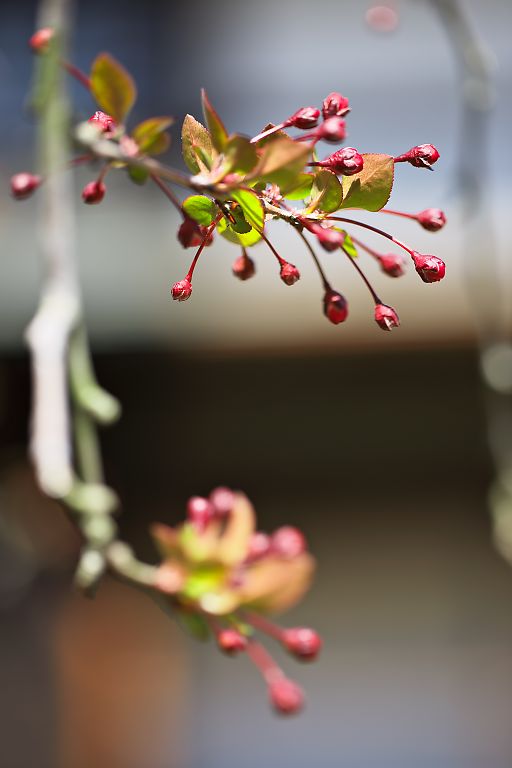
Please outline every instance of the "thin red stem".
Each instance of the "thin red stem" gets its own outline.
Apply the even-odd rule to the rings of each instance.
[[[271,637],[281,642],[283,632],[282,628],[257,613],[250,612],[246,614],[245,618],[250,625]]]
[[[74,158],[69,162],[68,167],[71,168],[79,166],[88,162],[92,162],[95,158],[95,156],[91,154],[85,154],[87,155],[82,155]]]
[[[402,242],[390,234],[371,225],[347,218],[341,217],[330,216],[325,218],[329,220],[334,220],[355,225],[367,229],[387,238],[405,250],[411,255],[412,255],[414,251]]]
[[[311,245],[307,239],[304,234],[300,229],[296,229],[297,232],[302,239],[309,251],[313,259],[320,276],[322,282],[325,290],[330,290],[331,286],[320,263],[318,258],[315,253]]]
[[[267,137],[288,126],[286,122],[282,122],[262,132],[251,139],[249,143],[256,143],[262,139]]]
[[[179,200],[171,189],[154,173],[150,173],[150,176],[153,181],[160,189],[183,216],[185,216],[183,211],[182,206]]]
[[[194,270],[198,260],[211,234],[215,228],[222,215],[220,214],[215,220],[208,228],[206,232],[202,242],[197,251],[191,264],[187,276],[186,274],[185,280],[191,282]]]
[[[391,214],[393,215],[411,219],[416,219],[416,215],[404,212],[384,208],[379,211],[379,213],[384,213]]]
[[[353,242],[364,250],[376,259],[380,259],[381,254],[370,247],[366,244],[351,235],[351,238]]]
[[[262,233],[261,234],[262,238],[266,243],[277,259],[280,265],[283,266],[287,264],[286,260],[281,257],[266,236]]]
[[[368,279],[353,257],[349,254],[344,245],[340,246],[349,260],[353,265],[366,285],[376,305],[382,303],[380,299],[376,293]]]
[[[78,68],[74,65],[62,59],[61,64],[66,71],[79,82],[90,92],[91,86],[91,82],[88,76]]]
[[[267,684],[271,684],[276,680],[284,677],[284,673],[271,656],[262,645],[250,639],[246,649],[246,653],[257,668],[258,668]]]

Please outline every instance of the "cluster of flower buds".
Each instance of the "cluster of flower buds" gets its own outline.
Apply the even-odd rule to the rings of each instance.
[[[256,520],[253,508],[245,495],[220,486],[207,497],[193,497],[188,500],[186,521],[175,529],[161,524],[153,526],[152,533],[163,562],[156,570],[153,586],[168,599],[185,623],[193,616],[195,629],[214,636],[219,649],[231,657],[244,652],[257,667],[268,687],[269,698],[277,712],[291,714],[300,711],[304,698],[301,689],[287,677],[266,649],[256,638],[256,633],[262,633],[277,641],[288,653],[305,662],[315,660],[322,647],[322,640],[314,630],[304,627],[282,628],[267,618],[268,614],[286,610],[298,601],[308,588],[314,569],[314,560],[308,552],[305,537],[298,529],[288,526],[281,527],[271,535],[256,530]]]

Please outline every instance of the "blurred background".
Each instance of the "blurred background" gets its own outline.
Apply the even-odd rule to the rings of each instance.
[[[492,317],[498,304],[505,330],[510,279],[509,164],[512,8],[508,0],[465,0],[461,5],[486,47],[486,65],[495,89],[473,101],[475,120],[485,111],[489,153],[483,157],[468,140],[458,62],[437,3],[402,0],[395,30],[385,34],[366,23],[367,0],[168,2],[76,1],[72,60],[86,71],[97,52],[108,49],[132,72],[140,87],[132,121],[156,114],[175,114],[178,125],[186,112],[200,116],[199,89],[204,86],[229,129],[250,134],[337,89],[351,99],[348,143],[362,150],[398,154],[419,143],[435,143],[442,155],[432,174],[404,165],[397,167],[392,207],[413,212],[432,206],[445,209],[450,224],[434,235],[411,222],[387,216],[356,214],[447,262],[447,278],[439,285],[424,285],[412,271],[398,281],[388,279],[369,258],[361,257],[383,300],[397,308],[402,326],[385,335],[374,324],[369,296],[352,268],[329,253],[322,259],[335,287],[350,300],[350,320],[335,328],[323,318],[318,279],[295,234],[274,223],[271,236],[281,253],[299,266],[303,279],[291,290],[278,281],[274,260],[261,244],[254,249],[257,277],[239,284],[229,270],[238,250],[222,240],[206,251],[194,278],[194,298],[186,304],[171,303],[168,287],[187,272],[190,255],[176,243],[177,215],[157,190],[132,186],[122,174],[110,177],[103,205],[84,209],[79,189],[94,176],[86,168],[76,172],[78,244],[84,298],[100,382],[123,402],[124,418],[103,436],[107,476],[122,498],[121,532],[145,558],[154,556],[147,532],[149,521],[176,522],[190,494],[204,494],[220,483],[244,489],[254,501],[264,529],[288,523],[302,525],[320,565],[309,597],[285,621],[316,626],[326,641],[322,660],[307,668],[285,659],[286,669],[308,689],[308,707],[299,719],[281,722],[267,709],[263,685],[245,659],[233,661],[185,636],[147,600],[107,579],[91,601],[70,588],[79,542],[61,510],[36,492],[26,458],[30,386],[23,332],[37,303],[41,275],[35,223],[37,200],[16,204],[7,193],[11,173],[35,169],[35,127],[25,107],[33,63],[25,45],[35,25],[36,2],[1,0],[0,21],[0,229],[3,262],[0,310],[1,515],[0,520],[0,765],[10,768],[141,768],[255,768],[262,765],[368,768],[509,768],[512,758],[512,570],[494,549],[486,497],[494,470],[487,440],[489,408],[480,383],[481,314]],[[462,154],[482,180],[478,269],[468,274],[468,237],[474,222],[460,201],[474,190],[459,186]],[[71,85],[77,118],[87,118],[93,107],[87,95]],[[177,139],[168,162],[181,164]],[[370,235],[368,243],[389,251]]]

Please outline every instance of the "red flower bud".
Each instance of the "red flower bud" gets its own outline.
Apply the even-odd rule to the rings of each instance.
[[[440,230],[446,223],[446,216],[442,210],[435,208],[430,208],[424,210],[417,214],[416,219],[426,230],[434,232]]]
[[[377,304],[375,307],[375,311],[374,316],[376,321],[380,328],[387,331],[391,331],[393,327],[397,327],[400,325],[398,316],[395,310],[390,306],[382,304]]]
[[[343,117],[350,111],[348,99],[337,92],[331,92],[324,100],[322,104],[322,113],[324,120],[334,116]]]
[[[281,677],[274,681],[269,686],[269,694],[271,702],[276,711],[282,714],[293,714],[297,713],[302,709],[304,702],[304,696],[302,691],[298,685],[285,677]]]
[[[331,289],[327,289],[323,297],[324,313],[331,323],[335,324],[339,324],[345,321],[348,315],[348,304],[345,298],[339,293]]]
[[[269,553],[271,546],[271,539],[266,533],[257,531],[258,532],[253,533],[249,542],[249,547],[246,559],[249,562],[253,562],[260,559]]]
[[[54,34],[54,29],[47,27],[38,30],[33,34],[29,40],[29,46],[33,53],[40,54],[45,53],[48,49],[50,41]]]
[[[109,134],[114,133],[117,127],[115,120],[109,115],[99,110],[98,110],[89,118],[88,122],[96,126],[101,129],[104,133]]]
[[[314,660],[322,648],[322,641],[318,633],[309,628],[298,627],[284,630],[282,634],[282,642],[286,649],[300,659],[305,661]]]
[[[445,275],[445,263],[439,258],[433,255],[424,255],[414,251],[411,255],[417,272],[423,281],[429,283],[440,281]]]
[[[82,193],[82,197],[83,201],[87,204],[99,204],[103,200],[106,191],[106,187],[104,183],[100,181],[94,181],[89,183],[83,188]]]
[[[345,239],[345,235],[335,229],[331,228],[315,223],[304,222],[304,226],[317,237],[319,243],[326,251],[331,252],[339,248],[343,245]]]
[[[186,278],[177,282],[173,285],[171,289],[171,293],[173,300],[181,301],[185,301],[189,299],[192,293],[192,285],[190,281]]]
[[[232,263],[232,271],[234,276],[243,281],[247,280],[254,276],[256,269],[254,262],[245,252]]]
[[[209,499],[214,508],[215,513],[220,517],[225,517],[230,513],[234,505],[235,499],[235,494],[230,488],[220,486],[214,489],[210,494]]]
[[[40,176],[25,172],[12,175],[10,182],[12,196],[18,199],[24,199],[28,197],[38,188],[42,181]]]
[[[218,647],[225,653],[229,655],[234,655],[246,649],[248,643],[247,638],[238,631],[239,630],[228,628],[230,629],[223,629],[218,633],[217,638]]]
[[[423,144],[414,147],[404,154],[394,158],[394,162],[407,162],[416,167],[422,167],[430,169],[433,164],[439,159],[440,155],[437,149],[431,144]]]
[[[335,152],[325,159],[316,164],[331,170],[337,174],[349,176],[363,171],[364,159],[353,147],[346,147]]]
[[[335,116],[327,119],[317,128],[316,133],[317,138],[329,142],[338,143],[344,140],[346,135],[346,128],[345,119]]]
[[[296,266],[288,262],[284,262],[281,266],[280,273],[280,278],[286,285],[290,286],[296,283],[300,278],[300,273]]]
[[[215,516],[215,509],[212,503],[208,499],[197,496],[192,496],[187,503],[187,516],[190,522],[191,522],[197,527],[199,531],[203,531]]]
[[[378,256],[379,263],[383,272],[392,277],[398,277],[404,274],[404,259],[398,254],[389,253]]]
[[[287,125],[295,127],[299,129],[310,129],[316,127],[321,112],[317,109],[312,107],[303,107],[295,112],[286,122]]]
[[[204,237],[201,227],[192,219],[187,216],[184,219],[178,230],[177,237],[179,241],[184,248],[193,247],[199,247]]]
[[[294,527],[290,526],[283,526],[275,531],[271,538],[271,549],[273,553],[286,558],[293,558],[303,553],[307,547],[305,538],[301,531]]]

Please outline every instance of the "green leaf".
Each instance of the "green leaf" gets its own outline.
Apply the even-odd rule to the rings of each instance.
[[[303,169],[311,150],[309,145],[294,141],[287,136],[283,136],[267,144],[264,148],[259,162],[251,177],[259,180],[263,180],[283,186],[294,182]]]
[[[388,201],[392,190],[394,175],[394,164],[392,156],[381,154],[363,154],[364,162],[363,170],[358,174],[343,177],[342,185],[343,189],[343,198],[342,208],[358,208],[373,211],[377,211],[384,207]]]
[[[325,169],[320,169],[314,176],[311,194],[311,201],[307,209],[309,213],[319,210],[324,212],[331,213],[338,210],[342,204],[343,196],[342,187],[336,175],[332,171]]]
[[[145,184],[149,176],[149,172],[145,169],[140,167],[128,166],[127,170],[129,178],[135,183],[139,185]]]
[[[152,117],[138,124],[132,131],[132,137],[138,145],[141,151],[150,154],[159,154],[167,149],[170,143],[170,136],[164,131],[173,124],[174,120],[172,117]]]
[[[252,228],[246,219],[242,207],[237,203],[233,203],[230,209],[230,217],[229,226],[238,234],[246,234],[251,231]]]
[[[238,190],[230,194],[232,199],[238,202],[242,209],[246,220],[250,226],[259,232],[263,232],[265,215],[262,202],[255,192],[248,190]]]
[[[217,230],[219,234],[232,243],[233,243],[247,247],[254,245],[261,239],[261,234],[256,229],[252,228],[250,230],[247,234],[237,234],[228,224],[224,216],[217,225]]]
[[[227,165],[230,172],[245,174],[251,171],[256,165],[258,161],[258,156],[255,146],[245,137],[238,135],[233,135],[228,140],[224,150]]]
[[[92,65],[90,76],[91,92],[101,109],[113,117],[118,123],[122,123],[135,102],[137,90],[133,79],[120,63],[109,54],[103,53],[97,56]]]
[[[206,196],[198,195],[192,195],[185,199],[183,203],[183,208],[186,214],[200,225],[209,226],[213,221],[217,212],[215,203]]]
[[[313,173],[301,173],[287,186],[281,189],[281,193],[286,199],[293,200],[303,200],[310,196],[314,177]]]
[[[228,139],[228,135],[223,123],[215,110],[211,104],[206,93],[205,89],[202,89],[202,103],[204,115],[211,139],[213,145],[218,152],[223,152]]]
[[[345,239],[343,244],[343,248],[346,253],[353,258],[358,258],[358,253],[357,249],[352,240],[351,236],[345,230],[339,230],[344,233]]]
[[[187,114],[184,120],[182,130],[182,153],[186,164],[191,171],[196,174],[202,172],[208,171],[211,167],[216,153],[213,148],[211,138],[209,133],[205,127],[191,116]]]

